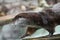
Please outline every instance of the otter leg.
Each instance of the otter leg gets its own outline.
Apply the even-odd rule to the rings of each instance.
[[[48,37],[52,37],[54,32],[55,32],[54,28],[52,27],[48,29],[49,34]]]

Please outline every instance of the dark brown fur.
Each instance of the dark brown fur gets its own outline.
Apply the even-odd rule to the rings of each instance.
[[[54,12],[50,9],[48,9],[43,12],[35,13],[31,12],[33,13],[21,13],[19,14],[13,19],[14,21],[18,19],[19,18],[27,18],[25,19],[30,20],[28,21],[32,24],[33,21],[36,25],[41,26],[46,29],[49,33],[49,36],[52,36],[55,30],[55,26],[60,24],[60,14],[58,14]],[[29,31],[31,32],[30,29]],[[31,21],[32,21],[32,22],[31,23]]]

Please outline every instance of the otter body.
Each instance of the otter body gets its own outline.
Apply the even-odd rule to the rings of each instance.
[[[49,33],[49,36],[52,36],[55,31],[56,24],[57,25],[59,25],[60,23],[60,15],[49,9],[48,9],[46,10],[44,11],[46,12],[41,12],[35,13],[31,12],[33,13],[21,13],[19,14],[13,19],[14,21],[18,19],[19,18],[27,18],[25,19],[30,20],[28,21],[32,24],[33,21],[35,25],[41,26],[41,27],[46,29]]]

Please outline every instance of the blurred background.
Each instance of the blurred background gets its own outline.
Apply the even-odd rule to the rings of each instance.
[[[60,40],[60,35],[59,34],[60,34],[60,31],[59,30],[60,30],[60,25],[58,25],[58,27],[55,28],[56,32],[53,34],[56,35],[56,37],[54,36],[52,38],[43,37],[43,36],[45,36],[49,34],[49,32],[42,28],[39,29],[30,36],[29,36],[23,39],[20,39],[20,37],[26,33],[27,29],[26,27],[24,27],[25,25],[23,26],[20,25],[22,23],[22,24],[26,24],[26,23],[24,23],[26,21],[24,20],[24,22],[21,22],[23,19],[22,19],[19,21],[18,19],[15,23],[17,23],[14,25],[14,23],[9,23],[9,22],[12,22],[12,20],[17,14],[19,14],[19,13],[23,13],[23,12],[40,12],[43,11],[45,8],[52,8],[55,12],[59,12],[60,13],[60,0],[0,0],[0,40]],[[14,28],[16,28],[16,30],[20,30],[16,34],[14,32],[15,29]],[[10,37],[11,39],[7,38]],[[11,35],[13,35],[13,37]],[[43,38],[41,38],[42,36]],[[16,35],[16,34],[18,34]],[[15,26],[16,26],[16,27]],[[23,28],[22,28],[23,27]],[[32,28],[33,29],[33,28]],[[14,29],[14,30],[13,29]],[[16,37],[15,37],[16,36]],[[33,38],[33,39],[32,38]]]

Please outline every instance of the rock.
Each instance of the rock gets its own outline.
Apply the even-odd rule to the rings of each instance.
[[[13,22],[9,24],[3,26],[2,30],[2,34],[5,39],[15,39],[13,40],[21,38],[26,32],[27,28],[26,25],[29,23],[25,20],[27,19],[21,18],[19,19],[21,20],[17,20],[14,24]]]

